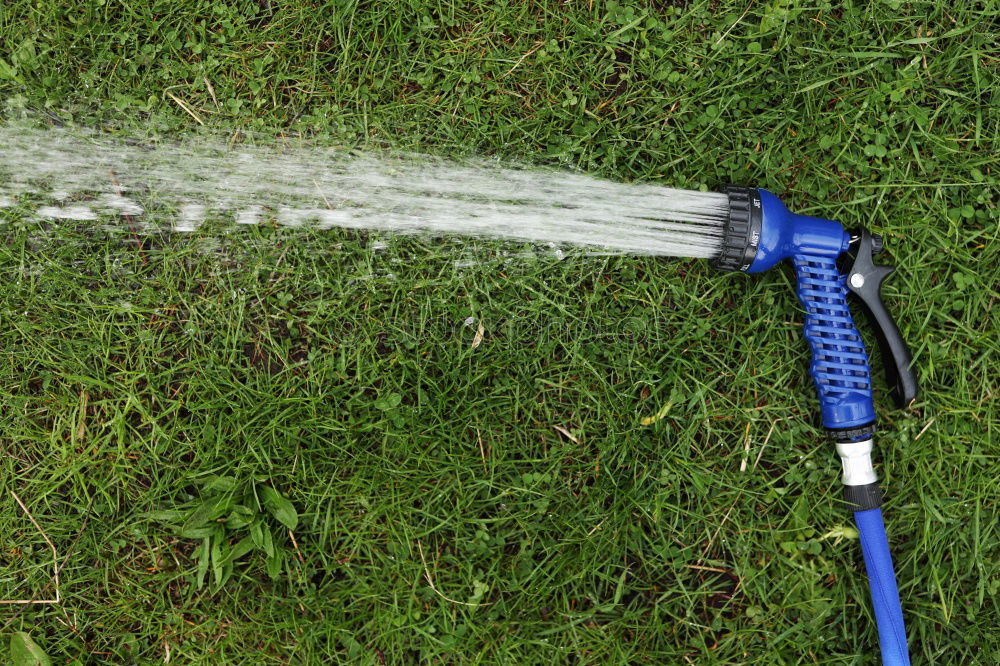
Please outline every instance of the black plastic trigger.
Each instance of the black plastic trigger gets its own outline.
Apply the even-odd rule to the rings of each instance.
[[[873,255],[882,251],[882,238],[863,229],[858,237],[853,239],[847,256],[854,260],[846,272],[847,288],[858,297],[875,330],[887,380],[898,407],[908,407],[916,399],[918,391],[918,381],[912,366],[912,356],[894,320],[882,300],[880,291],[883,280],[894,271],[894,267],[878,265],[873,262]]]

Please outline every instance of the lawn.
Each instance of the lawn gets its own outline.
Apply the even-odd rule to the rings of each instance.
[[[60,603],[0,607],[0,654],[23,650],[23,631],[56,663],[288,663],[877,664],[877,640],[856,535],[840,498],[839,461],[822,433],[790,268],[755,277],[713,272],[705,262],[623,257],[527,255],[505,244],[376,235],[207,224],[195,233],[146,237],[140,251],[125,233],[78,221],[47,226],[18,204],[0,209],[0,598],[45,600],[56,595],[51,544],[57,552]],[[1000,379],[1000,252],[998,248],[998,7],[992,2],[765,3],[467,2],[5,0],[0,8],[0,101],[3,117],[81,124],[123,134],[196,132],[303,136],[325,145],[485,156],[579,169],[602,177],[693,188],[736,182],[768,187],[797,210],[882,232],[896,271],[884,294],[916,359],[923,391],[911,410],[895,409],[876,358],[880,426],[876,458],[915,664],[1000,664]]]

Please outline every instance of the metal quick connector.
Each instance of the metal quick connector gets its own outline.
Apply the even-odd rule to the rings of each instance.
[[[837,443],[836,448],[842,462],[843,470],[842,481],[845,486],[859,486],[871,484],[877,482],[877,476],[874,472],[871,457],[873,445],[872,438],[863,441],[842,443]]]

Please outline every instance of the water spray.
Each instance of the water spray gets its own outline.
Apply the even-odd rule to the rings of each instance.
[[[172,231],[195,232],[208,213],[233,216],[236,225],[260,223],[470,236],[597,248],[620,254],[706,258],[719,270],[760,273],[790,258],[797,276],[797,293],[806,310],[804,334],[812,353],[810,372],[817,388],[823,422],[843,463],[844,498],[858,525],[884,663],[891,666],[909,665],[902,611],[881,512],[882,497],[871,460],[876,418],[867,353],[848,306],[847,296],[854,293],[872,320],[892,392],[899,406],[912,404],[918,390],[910,353],[880,295],[881,283],[893,269],[873,263],[882,248],[882,239],[866,230],[850,233],[835,221],[790,213],[776,196],[763,189],[729,186],[721,192],[686,191],[647,184],[610,183],[579,173],[512,168],[484,162],[456,163],[416,156],[355,155],[314,147],[232,147],[211,141],[146,145],[112,140],[96,133],[0,127],[0,209],[14,206],[16,197],[37,192],[40,183],[52,183],[54,203],[35,210],[39,219],[101,220],[118,215],[135,222],[140,233],[161,231],[157,220],[173,212]],[[141,200],[151,194],[158,204],[154,215],[148,215]]]

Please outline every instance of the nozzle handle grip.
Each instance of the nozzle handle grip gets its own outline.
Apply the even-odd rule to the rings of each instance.
[[[806,311],[803,333],[811,349],[812,357],[809,371],[816,385],[822,413],[823,425],[830,430],[843,430],[871,425],[875,420],[870,371],[867,353],[848,306],[845,277],[838,268],[835,256],[812,254],[793,254],[792,259],[797,279],[797,293]]]
[[[902,408],[908,407],[917,397],[918,385],[916,374],[912,367],[912,355],[893,318],[881,297],[881,284],[895,269],[890,266],[876,265],[872,256],[881,250],[881,240],[864,229],[851,246],[847,256],[853,256],[853,262],[847,272],[846,286],[858,298],[874,329],[887,380],[896,404]]]

